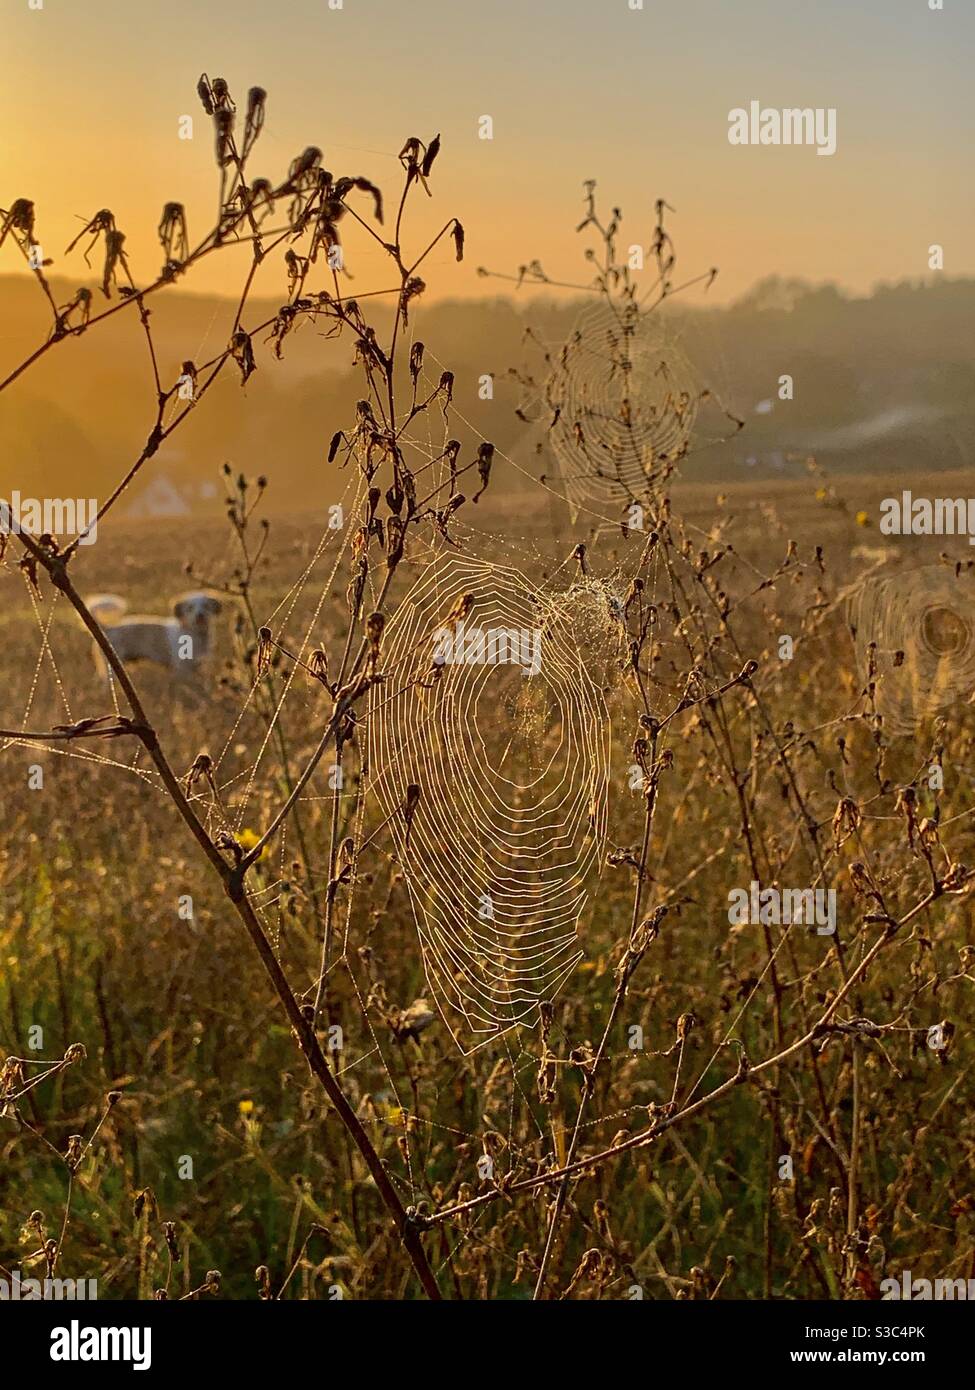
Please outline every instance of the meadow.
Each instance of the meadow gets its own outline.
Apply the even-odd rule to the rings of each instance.
[[[219,198],[215,225],[193,241],[181,203],[163,205],[163,270],[138,279],[112,211],[97,211],[81,231],[93,280],[62,303],[37,250],[42,214],[24,197],[0,214],[49,320],[45,335],[0,381],[6,392],[125,322],[147,377],[145,425],[98,504],[98,543],[19,530],[0,554],[0,1275],[96,1279],[100,1298],[371,1299],[877,1299],[886,1279],[972,1276],[972,914],[973,563],[961,537],[879,536],[877,479],[833,477],[811,456],[788,483],[694,481],[703,451],[745,426],[661,329],[672,296],[714,275],[677,276],[668,204],[659,198],[639,275],[587,181],[582,222],[589,301],[568,341],[512,375],[527,397],[516,445],[497,446],[470,421],[478,383],[445,367],[421,335],[432,253],[465,256],[465,228],[450,216],[431,241],[413,234],[409,210],[435,188],[441,138],[408,137],[398,156],[399,190],[324,169],[321,148],[307,145],[273,181],[248,174],[268,95],[253,86],[237,107],[226,81],[203,74],[196,93],[213,130]],[[262,472],[242,472],[215,439],[212,469],[224,516],[126,521],[123,506],[186,423],[205,417],[214,389],[272,372],[298,332],[357,371],[356,403],[317,436],[313,480],[281,496],[275,476],[294,422],[284,417]],[[121,661],[89,598],[105,591],[160,616],[182,589],[209,590],[223,602],[211,658],[182,671]],[[251,251],[240,294],[195,362],[154,334],[168,288],[228,246]],[[437,634],[463,624],[537,635],[541,664],[437,662]],[[744,921],[728,908],[755,892],[827,894],[835,932],[764,910]],[[381,263],[374,290],[343,278],[363,239]],[[249,291],[269,263],[279,272],[277,309],[252,310]],[[550,284],[537,261],[523,275]]]
[[[497,1198],[432,1226],[424,1239],[445,1297],[530,1298],[553,1189],[506,1190],[565,1159],[593,1052],[611,1016],[614,1023],[588,1098],[576,1157],[599,1154],[705,1095],[736,1072],[739,1044],[754,1064],[803,1034],[837,990],[830,942],[797,927],[769,949],[769,927],[728,925],[728,890],[757,878],[791,885],[812,882],[800,814],[815,824],[849,969],[883,932],[850,871],[859,861],[896,919],[925,898],[932,877],[915,823],[925,820],[936,855],[971,864],[971,707],[962,706],[916,741],[877,739],[837,596],[870,563],[878,537],[854,521],[867,489],[845,482],[817,501],[813,482],[755,489],[676,485],[673,499],[690,526],[735,537],[738,580],[751,593],[750,565],[774,571],[794,533],[822,538],[824,570],[805,561],[765,591],[737,642],[760,665],[753,690],[725,695],[726,727],[709,727],[693,708],[668,730],[642,910],[667,908],[621,1007],[613,1008],[629,926],[644,797],[630,788],[626,691],[609,695],[618,734],[610,786],[611,844],[579,926],[584,954],[540,1030],[529,1022],[464,1056],[440,1018],[414,1037],[397,1035],[397,1012],[428,994],[413,914],[395,849],[380,836],[361,856],[343,966],[329,975],[327,1024],[343,1028],[336,1072],[404,1198],[430,1215],[493,1192]],[[6,1055],[55,1059],[79,1042],[87,1055],[27,1092],[2,1120],[0,1265],[38,1273],[46,1240],[64,1242],[58,1273],[98,1279],[101,1298],[193,1294],[218,1270],[223,1296],[391,1298],[419,1291],[366,1168],[306,1069],[219,884],[211,881],[142,753],[122,744],[40,746],[4,741],[0,1035]],[[651,1141],[574,1175],[549,1277],[549,1297],[875,1297],[882,1279],[907,1267],[920,1277],[972,1275],[971,1042],[964,1026],[941,1052],[926,1045],[929,1027],[970,1011],[974,930],[968,898],[946,895],[925,906],[890,941],[816,1043]],[[172,765],[183,775],[203,749],[218,757],[215,786],[193,790],[200,803],[233,802],[267,733],[266,703],[241,704],[254,679],[255,636],[240,600],[223,615],[211,685],[181,689],[152,668],[135,668]],[[3,573],[4,721],[42,729],[111,707],[95,676],[88,636],[61,605],[50,613],[10,565]],[[114,527],[78,558],[85,590],[120,589],[150,612],[205,555],[210,580],[230,579],[238,561],[232,528],[208,523]],[[313,888],[324,884],[334,796],[321,778],[299,802],[300,834],[314,878],[307,882],[297,829],[255,870],[254,891],[272,945],[291,979],[314,980],[321,944]],[[321,527],[275,517],[247,599],[258,616],[272,611],[317,550]],[[291,773],[310,753],[329,704],[307,679],[291,696],[280,722]],[[344,595],[308,582],[286,628],[326,647],[341,630]],[[287,786],[280,745],[273,741],[247,798],[243,833],[261,830]],[[523,502],[523,544],[544,564],[548,530]],[[598,562],[611,572],[625,543],[604,538]],[[776,639],[785,630],[798,638],[792,662],[778,660]],[[833,824],[839,802],[861,806],[856,823]],[[944,790],[927,790],[926,768],[943,764]],[[918,789],[913,835],[901,791]],[[73,1134],[85,1145],[79,1166],[67,1166]],[[848,1231],[851,1164],[859,1197]],[[41,626],[57,660],[37,657]],[[370,805],[363,843],[383,819]],[[41,767],[43,788],[29,789],[29,768]]]

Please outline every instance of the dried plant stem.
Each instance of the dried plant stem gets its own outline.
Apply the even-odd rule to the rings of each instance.
[[[624,972],[620,977],[609,1014],[595,1058],[583,1075],[583,1087],[572,1135],[566,1158],[566,1168],[572,1166],[578,1146],[584,1113],[595,1086],[595,1075],[603,1057],[627,991],[629,976]],[[655,725],[650,744],[650,763],[652,779],[645,798],[644,830],[636,879],[628,942],[632,944],[640,918],[657,794],[657,771],[656,766],[658,733]],[[549,1265],[554,1252],[557,1229],[564,1210],[570,1180],[568,1174],[560,1186],[553,1205],[546,1240],[533,1294],[533,1300],[542,1300]],[[644,708],[648,710],[644,693]]]
[[[858,1265],[856,1242],[858,1219],[858,1186],[861,1150],[862,1113],[861,1108],[861,1070],[862,1054],[860,1041],[855,1036],[851,1041],[852,1091],[851,1137],[848,1179],[848,1198],[846,1232],[847,1242],[847,1260],[846,1274],[848,1287],[852,1286]]]
[[[441,1295],[414,1222],[409,1217],[365,1129],[328,1066],[312,1025],[303,1013],[245,892],[243,873],[226,862],[199,821],[148,720],[138,694],[121,660],[70,580],[64,560],[42,548],[32,536],[20,530],[18,536],[33,558],[45,568],[55,588],[64,594],[104,656],[122,690],[138,725],[138,734],[180,816],[223,885],[260,958],[269,979],[287,1015],[298,1044],[310,1068],[358,1148],[395,1223],[400,1238],[424,1290],[431,1299],[440,1299]],[[316,758],[303,775],[302,786],[318,763]],[[345,709],[337,710],[329,726],[334,728]]]
[[[515,1182],[505,1190],[509,1193],[539,1189],[612,1160],[622,1154],[647,1145],[675,1125],[701,1113],[716,1101],[730,1094],[737,1086],[779,1067],[820,1039],[828,1030],[829,1022],[854,985],[863,977],[876,958],[902,927],[937,900],[946,890],[938,884],[898,921],[893,920],[875,941],[829,1003],[816,1023],[794,1042],[754,1066],[741,1065],[736,1073],[699,1100],[656,1122],[647,1129],[615,1146],[543,1174]],[[496,1200],[500,1194],[496,1191],[489,1191],[467,1201],[441,1210],[428,1219],[430,1223],[438,1223]]]
[[[245,872],[260,856],[264,848],[286,820],[331,743],[344,716],[351,707],[360,692],[353,690],[337,701],[334,711],[319,742],[295,784],[294,789],[268,828],[241,862],[241,869]],[[360,670],[367,651],[367,645],[364,641],[350,673],[350,685]],[[391,572],[388,572],[377,602],[377,608],[381,609],[391,581]]]

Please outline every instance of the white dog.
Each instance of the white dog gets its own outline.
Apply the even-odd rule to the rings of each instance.
[[[198,671],[209,652],[211,643],[211,620],[223,608],[220,600],[205,592],[195,591],[180,595],[173,603],[174,617],[127,615],[127,603],[122,597],[110,594],[95,595],[86,600],[86,606],[101,626],[118,656],[126,663],[142,660],[153,662],[180,676],[187,676]],[[108,677],[108,667],[102,652],[95,648],[96,664],[104,677]]]

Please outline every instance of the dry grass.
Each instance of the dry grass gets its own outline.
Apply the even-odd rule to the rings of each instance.
[[[569,547],[490,445],[460,454],[447,443],[453,381],[426,368],[407,330],[421,287],[397,217],[388,247],[398,312],[392,344],[377,344],[364,311],[334,291],[310,297],[311,251],[332,248],[348,198],[379,199],[368,180],[336,190],[307,150],[287,177],[288,301],[270,330],[278,347],[303,315],[357,344],[364,398],[330,450],[354,481],[348,523],[329,548],[325,521],[261,524],[262,483],[227,475],[229,527],[130,530],[106,520],[96,547],[65,551],[41,536],[13,538],[0,573],[4,701],[0,1036],[6,1056],[0,1136],[0,1265],[98,1279],[101,1296],[413,1297],[793,1297],[873,1297],[887,1273],[964,1278],[973,1272],[969,1034],[973,929],[969,904],[971,707],[958,703],[911,739],[888,740],[878,715],[884,692],[855,667],[841,596],[865,567],[855,491],[813,476],[808,487],[729,490],[725,498],[679,484],[647,501],[644,532],[578,524]],[[556,596],[580,584],[608,600],[599,614],[580,608],[575,639],[602,681],[613,735],[606,850],[579,924],[585,960],[535,1019],[464,1055],[427,996],[407,878],[422,893],[401,824],[423,813],[423,786],[385,817],[368,791],[367,710],[401,673],[384,670],[383,622],[434,554],[455,545],[510,565]],[[176,690],[160,673],[115,671],[118,709],[93,680],[82,592],[109,587],[152,609],[189,557],[196,576],[233,597],[234,631],[224,635],[218,683]],[[728,925],[728,891],[752,882],[836,889],[837,937],[771,924]],[[243,234],[269,189],[242,196],[243,154],[260,134],[255,95],[238,150],[223,88],[203,87],[216,124],[223,213],[216,240]],[[161,227],[168,268],[151,290],[126,286],[160,390],[159,416],[117,496],[182,418],[154,357],[145,301],[193,263],[180,213],[170,204]],[[190,375],[257,367],[244,290],[223,355]],[[403,203],[428,184],[437,147],[405,145]],[[103,219],[105,289],[128,271],[113,224]],[[507,734],[489,717],[479,731],[490,759]],[[347,779],[340,797],[327,781],[336,746]],[[114,738],[76,722],[112,714]],[[51,351],[69,329],[54,304]],[[965,557],[956,570],[961,605],[971,578]],[[793,660],[778,657],[780,635],[794,637]],[[23,206],[9,228],[30,242]],[[43,767],[43,790],[28,788],[29,766]]]

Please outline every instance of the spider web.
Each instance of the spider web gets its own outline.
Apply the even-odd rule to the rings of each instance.
[[[638,542],[604,580],[579,571],[565,553],[553,563],[534,540],[492,535],[463,524],[448,543],[433,527],[410,562],[418,572],[407,592],[389,604],[382,653],[383,682],[374,688],[360,727],[354,785],[323,788],[327,762],[296,804],[341,809],[351,847],[348,889],[338,901],[335,943],[322,962],[325,981],[348,980],[361,1018],[336,1074],[359,1082],[369,1104],[363,1116],[381,1130],[394,1112],[408,1118],[401,1171],[391,1162],[392,1178],[413,1202],[425,1193],[424,1146],[439,1134],[480,1146],[498,1132],[500,1171],[523,1169],[542,1151],[558,1159],[558,1140],[539,1118],[534,1086],[539,1061],[529,1029],[583,961],[587,920],[607,846],[608,787],[621,781],[609,707],[621,700],[619,610],[642,548]],[[388,1014],[357,954],[363,927],[361,887],[379,857],[405,876],[426,982],[459,1052],[492,1056],[507,1100],[486,1110],[475,1130],[427,1114],[405,1093],[398,1045],[389,1033]],[[308,692],[307,664],[330,614],[330,597],[352,549],[354,526],[337,532],[324,525],[300,575],[260,618],[290,655],[280,674],[271,714],[244,765],[227,768],[258,698],[262,677],[255,675],[224,730],[213,760],[213,789],[200,784],[188,792],[209,833],[244,831],[266,786],[276,783],[272,743],[278,726],[323,718]],[[650,335],[627,369],[619,364],[613,342],[599,360],[602,397],[578,387],[569,356],[566,375],[591,433],[639,467],[621,487],[580,485],[569,497],[573,512],[619,534],[617,502],[631,490],[645,496],[652,481],[646,462],[682,451],[694,413],[688,389],[659,369],[659,342]],[[474,630],[541,633],[540,669],[527,675],[521,661],[471,660],[444,663],[432,678],[434,640],[459,599],[470,596]],[[276,946],[295,842],[293,824],[284,822],[274,864],[249,881],[249,901]],[[444,484],[447,424],[427,411],[402,438],[416,472]],[[21,727],[26,730],[43,670],[51,676],[68,719],[72,708],[50,640],[57,595],[45,607],[30,590],[39,651]],[[46,751],[127,771],[163,795],[157,771],[85,747],[45,745]],[[340,500],[349,518],[360,514],[366,483],[354,470]],[[582,1131],[618,1124],[645,1107],[634,1104],[583,1120]],[[497,450],[501,463],[561,500],[560,490],[540,483],[516,458]],[[606,317],[589,309],[583,316],[594,332],[606,332]],[[370,572],[363,607],[376,606],[380,590]],[[621,432],[616,401],[638,402]],[[411,822],[402,813],[414,785],[421,795]],[[657,392],[656,407],[641,407],[643,384]],[[477,1234],[480,1213],[459,1237],[460,1244]],[[515,1137],[524,1123],[536,1154]],[[651,566],[648,600],[656,593],[657,569]],[[314,978],[303,995],[312,998],[320,980]],[[569,1043],[554,1026],[552,1043]]]
[[[544,388],[545,401],[555,416],[548,436],[560,467],[565,493],[574,515],[585,500],[618,505],[654,494],[688,451],[701,394],[689,362],[669,338],[660,315],[642,311],[637,303],[603,296],[582,310],[567,343],[562,348]]]
[[[893,736],[911,735],[925,719],[946,713],[975,693],[975,600],[971,572],[938,565],[920,568],[904,574],[874,576],[865,580],[848,599],[847,610],[855,641],[857,661],[863,681],[876,680],[876,702],[887,732]]]
[[[524,575],[514,569],[448,552],[434,559],[404,598],[387,628],[384,645],[386,683],[375,690],[368,714],[369,762],[376,770],[372,784],[394,833],[408,882],[429,983],[450,1024],[449,1010],[461,1014],[470,1033],[492,1035],[521,1021],[556,994],[580,957],[577,944],[578,919],[586,901],[585,880],[600,859],[606,819],[609,726],[604,704],[564,615]],[[400,814],[412,785],[419,789],[418,807],[408,825]],[[459,601],[472,601],[468,625],[448,617]],[[439,666],[434,646],[445,633],[453,651]]]

